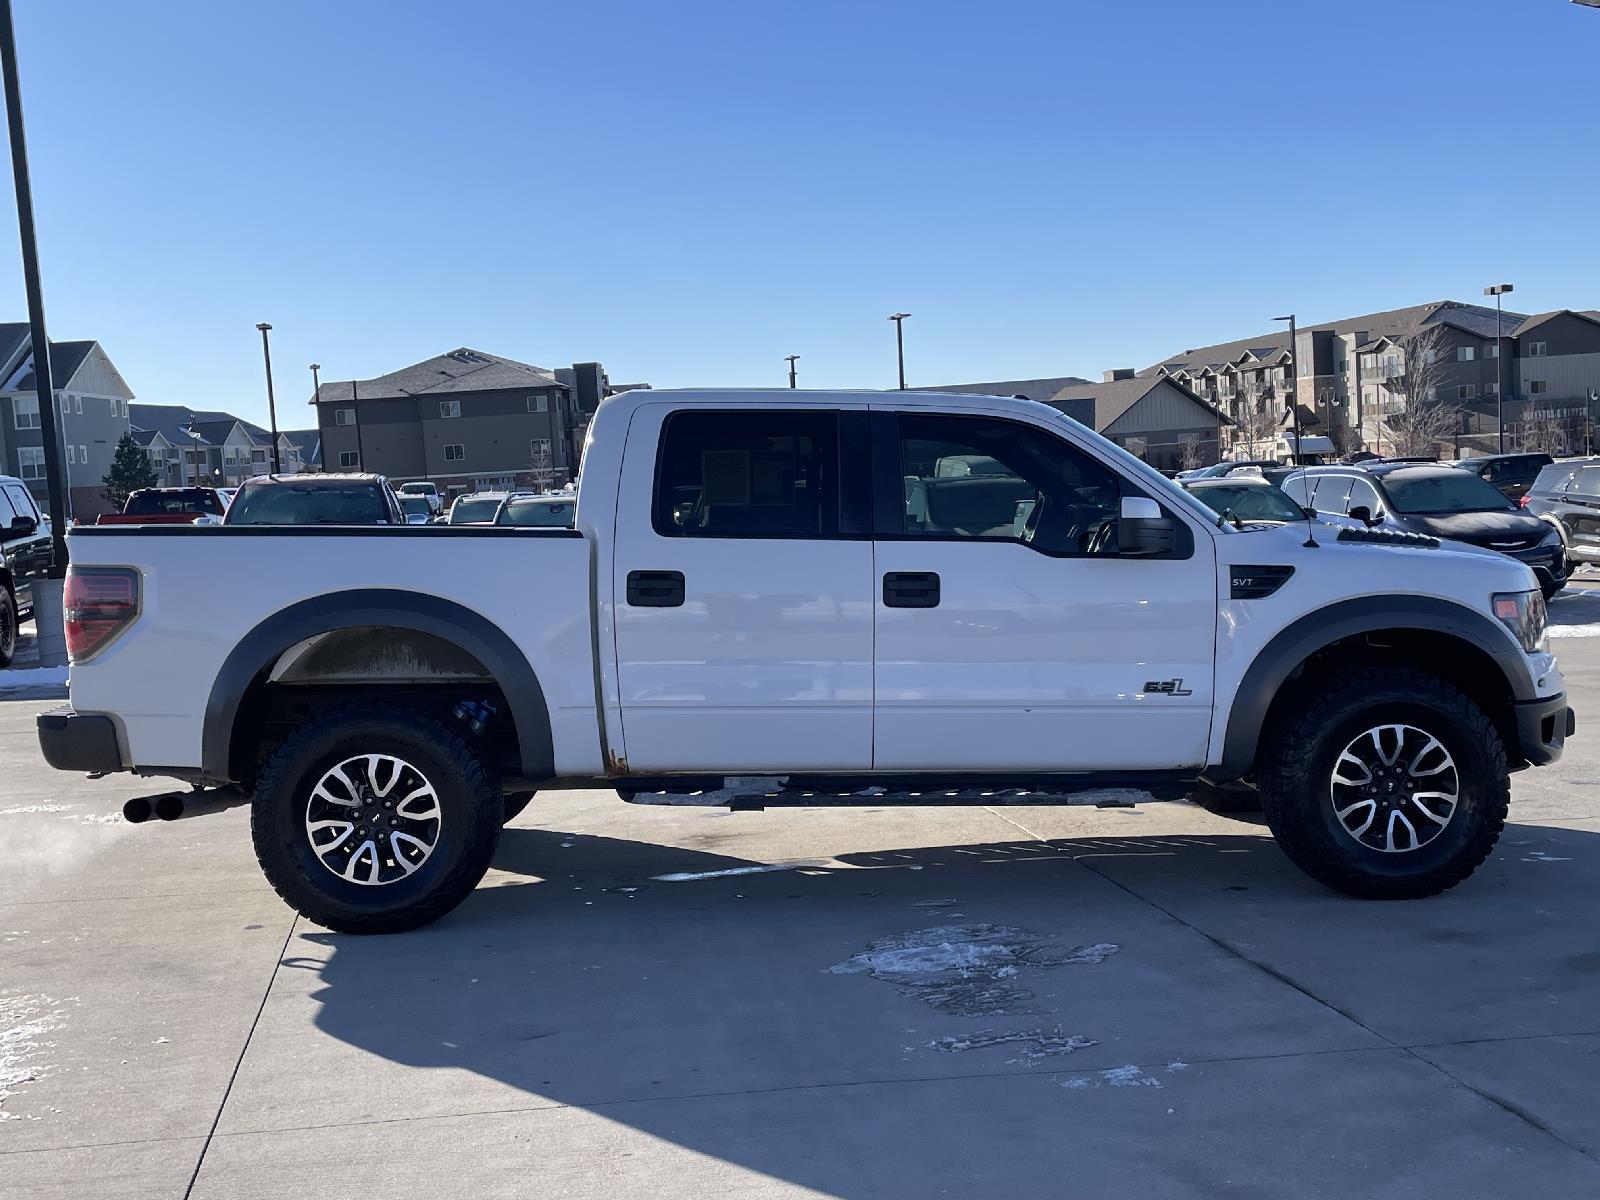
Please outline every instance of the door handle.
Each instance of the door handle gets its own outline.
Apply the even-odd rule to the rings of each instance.
[[[940,604],[940,576],[935,572],[891,572],[884,575],[882,596],[884,607],[913,608],[931,608]]]
[[[626,578],[626,602],[629,607],[672,607],[683,606],[685,599],[685,581],[683,573],[678,571],[663,571],[642,570],[629,572]]]

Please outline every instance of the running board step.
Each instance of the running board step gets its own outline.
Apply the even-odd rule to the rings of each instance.
[[[758,811],[769,808],[836,807],[1036,805],[1078,805],[1104,807],[1131,807],[1139,803],[1184,799],[1196,785],[1194,777],[1165,774],[1148,777],[1061,776],[983,780],[964,778],[803,777],[799,776],[633,779],[618,782],[618,794],[627,802],[643,805],[725,807],[733,811]]]

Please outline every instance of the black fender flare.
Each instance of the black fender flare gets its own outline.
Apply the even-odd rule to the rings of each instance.
[[[1262,728],[1273,700],[1289,676],[1314,653],[1344,638],[1385,629],[1412,629],[1453,636],[1482,650],[1501,668],[1514,702],[1534,700],[1537,690],[1525,656],[1504,628],[1488,616],[1453,601],[1426,596],[1375,596],[1340,601],[1301,616],[1274,636],[1258,653],[1246,671],[1232,700],[1219,764],[1206,770],[1206,778],[1219,782],[1241,778],[1253,768]]]
[[[239,707],[252,681],[287,649],[310,637],[346,628],[380,625],[429,633],[458,645],[484,665],[505,695],[518,733],[522,774],[531,779],[547,779],[554,775],[553,739],[546,696],[524,654],[504,631],[477,612],[441,597],[395,589],[358,589],[321,595],[293,604],[258,623],[229,653],[212,684],[204,717],[201,764],[206,777],[220,782],[233,780],[230,753]]]

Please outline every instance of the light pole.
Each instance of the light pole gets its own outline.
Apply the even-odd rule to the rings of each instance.
[[[319,374],[320,368],[320,364],[316,363],[311,363],[309,369],[313,375],[314,388],[313,399],[314,405],[320,389]]]
[[[1487,296],[1492,295],[1496,301],[1497,417],[1498,439],[1498,453],[1505,453],[1505,430],[1503,406],[1505,387],[1504,351],[1502,317],[1502,295],[1514,291],[1514,286],[1508,282],[1486,287],[1483,294]]]
[[[272,452],[273,474],[281,474],[281,468],[275,410],[275,402],[268,335],[273,326],[264,322],[256,325],[262,337],[269,411],[269,419],[272,444]]]
[[[1287,402],[1292,420],[1294,443],[1292,461],[1297,465],[1302,450],[1299,413],[1295,390],[1297,381],[1296,320],[1295,314],[1274,317],[1274,321],[1284,321],[1288,323],[1290,343],[1289,383],[1286,392]]]
[[[912,315],[903,311],[890,315],[887,319],[894,322],[896,326],[897,358],[898,366],[898,382],[899,390],[906,390],[903,344],[903,320]]]
[[[790,389],[795,389],[797,385],[795,363],[799,356],[797,355],[789,355],[784,357],[788,364],[788,385]]]

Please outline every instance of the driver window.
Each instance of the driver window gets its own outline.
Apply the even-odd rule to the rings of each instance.
[[[1073,555],[1114,553],[1120,491],[1116,475],[1067,443],[1027,424],[994,418],[903,414],[898,417],[903,505],[900,531],[905,535],[1023,542],[1048,553]]]

